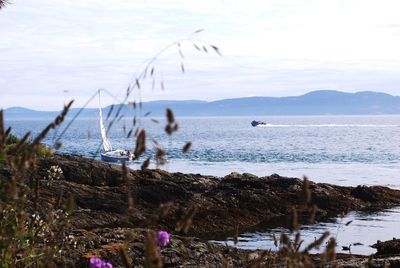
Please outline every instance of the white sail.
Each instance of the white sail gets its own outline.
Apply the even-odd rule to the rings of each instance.
[[[102,112],[100,101],[100,90],[99,92],[99,107],[100,125],[100,129],[102,140],[102,142],[103,148],[105,152],[112,151],[112,146],[106,135],[106,130],[103,123]]]

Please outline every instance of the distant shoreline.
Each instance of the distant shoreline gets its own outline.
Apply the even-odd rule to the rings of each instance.
[[[174,112],[176,116],[295,116],[318,115],[400,115],[400,96],[393,96],[385,93],[364,91],[364,92],[351,93],[329,90],[321,90],[319,91],[313,91],[300,96],[282,97],[250,97],[231,99],[226,99],[208,102],[206,101],[186,100],[178,101],[155,101],[143,102],[142,113],[151,112],[151,116],[165,116],[165,108],[171,108]],[[54,111],[39,111],[18,107],[5,109],[5,118],[11,118],[46,117],[52,118],[56,116],[58,112]],[[98,108],[87,108],[82,111],[81,117],[92,117],[98,110]],[[132,109],[125,105],[120,112],[127,115],[132,114]],[[80,108],[72,108],[69,113],[70,116],[76,114]],[[103,112],[108,112],[111,106],[103,107]]]
[[[175,115],[176,118],[180,119],[203,118],[253,118],[257,119],[259,118],[263,119],[270,118],[290,118],[313,117],[321,117],[325,118],[334,117],[395,117],[400,116],[400,112],[399,114],[326,114],[304,115]],[[35,117],[26,116],[24,117],[16,117],[10,116],[3,119],[6,121],[15,121],[32,120],[30,121],[39,120],[51,120],[55,118],[58,113],[54,112],[54,117],[50,115]],[[96,112],[93,112],[93,115],[81,116],[75,119],[78,120],[98,120]],[[166,115],[158,115],[145,118],[143,117],[140,119],[147,119],[151,120],[152,118],[157,119],[164,119]],[[73,115],[67,115],[65,121],[71,120]],[[135,116],[129,115],[122,119],[133,119]]]

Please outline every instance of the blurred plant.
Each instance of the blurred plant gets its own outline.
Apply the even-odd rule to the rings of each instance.
[[[8,5],[8,1],[6,0],[0,0],[0,9],[4,7],[7,3]]]
[[[76,248],[76,240],[70,236],[65,237],[68,220],[68,210],[53,208],[47,211],[47,216],[39,211],[36,205],[38,198],[38,181],[30,180],[32,173],[28,174],[27,170],[35,170],[36,160],[39,156],[36,150],[48,132],[61,124],[70,107],[71,103],[64,108],[62,113],[31,142],[28,142],[29,132],[21,139],[16,139],[10,144],[11,128],[4,129],[2,111],[0,111],[0,153],[3,157],[2,164],[9,166],[12,174],[10,181],[0,180],[0,263],[1,267],[8,267],[38,265],[55,266],[62,261],[62,257],[67,246],[74,245]],[[310,212],[309,221],[314,222],[316,208],[312,202],[308,179],[304,177],[303,186],[303,193],[298,206],[292,209],[290,227],[295,236],[294,240],[284,233],[279,240],[274,238],[278,251],[274,253],[267,251],[263,252],[258,258],[247,260],[248,267],[262,267],[283,264],[288,267],[312,267],[313,263],[309,254],[311,250],[319,248],[329,236],[327,232],[313,242],[302,248],[303,242],[298,226],[298,212]],[[167,247],[171,235],[165,231],[160,231],[156,234],[152,231],[148,231],[145,246],[146,267],[162,267],[163,263],[159,247]],[[186,233],[198,209],[198,205],[192,205],[176,224],[176,231]],[[329,262],[335,258],[335,239],[331,238],[328,242],[322,256],[323,261]],[[56,165],[52,165],[47,172],[47,180],[58,180],[62,174],[62,169]],[[90,267],[112,267],[112,264],[97,258],[91,258]],[[132,262],[126,250],[121,250],[121,257],[126,267],[130,267]],[[168,124],[176,124],[172,112],[167,112]],[[129,171],[124,164],[121,171],[127,181]],[[14,146],[13,153],[9,154],[7,148],[9,144]],[[162,219],[162,211],[168,211],[171,205],[160,209],[160,216]],[[238,226],[235,226],[235,237],[237,242]],[[131,199],[129,207],[133,210],[133,203]]]
[[[163,267],[162,257],[161,259],[160,253],[157,247],[155,234],[152,230],[147,233],[147,236],[145,244],[145,255],[146,267],[151,268],[159,268]]]
[[[0,267],[21,267],[44,264],[49,265],[56,263],[61,252],[60,249],[64,243],[64,238],[63,231],[67,214],[61,210],[51,209],[45,214],[39,210],[37,205],[39,196],[39,177],[34,178],[36,162],[37,158],[44,157],[41,149],[45,147],[40,143],[46,136],[49,131],[59,126],[63,121],[73,101],[66,105],[60,115],[43,130],[39,135],[34,138],[32,142],[27,142],[30,136],[29,132],[25,134],[23,138],[17,139],[11,135],[11,128],[4,129],[3,110],[0,110],[0,163],[6,166],[10,173],[9,178],[1,178],[0,183]],[[59,172],[57,168],[53,171]]]
[[[63,253],[63,247],[72,244],[76,246],[76,242],[73,237],[63,235],[63,228],[67,226],[68,220],[68,211],[52,207],[44,217],[38,209],[39,189],[39,178],[35,167],[37,158],[48,158],[53,156],[50,148],[42,144],[48,133],[62,124],[73,102],[71,101],[64,108],[60,115],[38,135],[32,139],[30,131],[20,139],[10,134],[12,128],[4,129],[3,112],[0,110],[0,160],[3,160],[2,165],[7,165],[11,171],[11,181],[1,180],[1,191],[0,209],[1,213],[0,232],[0,261],[1,267],[27,266],[44,264],[51,266],[51,263],[62,262],[59,258]],[[183,61],[184,57],[181,45],[184,42],[190,42],[199,52],[208,53],[211,49],[220,55],[219,48],[196,39],[191,36],[175,42],[165,47],[138,69],[140,71],[129,85],[127,89],[125,98],[116,106],[112,105],[107,115],[107,119],[110,119],[107,131],[124,116],[122,109],[125,103],[135,111],[142,108],[142,99],[129,101],[129,97],[134,90],[141,91],[141,85],[146,78],[152,80],[152,88],[155,87],[158,69],[161,73],[161,68],[155,66],[157,59],[163,52],[172,47],[176,47],[179,53],[181,61],[180,67],[183,74],[185,70]],[[135,159],[139,159],[142,154],[146,152],[146,131],[140,125],[140,120],[135,113],[132,126],[128,131],[124,125],[124,130],[128,132],[128,138],[133,132],[136,139],[135,154]],[[151,232],[147,239],[147,259],[150,266],[161,266],[162,262],[157,252],[155,235]],[[61,131],[54,144],[56,150],[62,146],[61,139],[74,121],[97,94],[97,91],[68,123]],[[178,124],[171,109],[166,110],[167,123],[164,129],[168,136],[178,130]],[[50,181],[59,179],[62,175],[60,166],[51,166],[43,180]],[[166,162],[166,151],[155,142],[155,158],[158,167]],[[158,232],[157,243],[161,246],[166,246],[169,242],[169,234],[165,232]],[[185,231],[190,227],[192,212],[189,218],[183,222]],[[150,165],[151,157],[149,157],[143,162],[142,169],[146,169]],[[92,259],[93,265],[104,265],[108,264],[98,259]],[[183,153],[189,151],[191,144],[187,143],[183,149]],[[160,88],[164,91],[164,81],[160,78],[159,83]],[[122,168],[126,178],[126,166],[122,165]],[[0,1],[0,8],[4,5],[6,1]],[[197,34],[203,30],[192,33]]]
[[[15,136],[11,134],[10,134],[7,139],[6,144],[6,145],[17,144],[19,141],[19,139]]]
[[[309,181],[307,177],[304,176],[302,196],[299,198],[302,200],[297,207],[292,208],[289,226],[290,233],[294,235],[294,239],[291,239],[290,236],[285,233],[281,234],[279,241],[275,234],[271,235],[278,250],[275,254],[267,250],[257,258],[247,262],[249,267],[270,267],[283,266],[291,268],[292,267],[314,267],[314,263],[310,255],[310,251],[317,250],[328,240],[325,244],[326,246],[320,255],[322,263],[327,263],[333,261],[336,257],[336,250],[335,252],[336,241],[334,237],[330,237],[330,233],[327,231],[322,234],[319,238],[315,238],[315,240],[307,245],[303,245],[305,241],[301,239],[301,232],[298,227],[299,223],[298,212],[309,211],[308,220],[309,223],[314,223],[315,215],[317,209],[315,205],[312,204],[311,192],[309,188]]]
[[[31,144],[31,142],[26,139],[22,140],[15,136],[11,134],[8,134],[6,141],[3,145],[3,150],[0,154],[0,160],[4,160],[4,156],[5,154],[9,156],[15,155],[19,153],[17,149],[20,149],[23,143],[24,144],[25,142],[25,146]],[[37,145],[32,147],[32,151],[33,150],[35,155],[38,156],[47,158],[52,156],[53,154],[51,148],[43,144],[39,144]],[[28,138],[30,134],[29,132],[28,136]],[[10,131],[11,133],[11,129],[9,129]]]
[[[45,145],[40,145],[42,146],[38,146],[36,150],[36,154],[41,157],[46,158],[52,157],[53,153],[50,147],[49,147]]]
[[[156,64],[158,60],[164,52],[170,49],[176,49],[179,55],[181,72],[185,74],[185,68],[184,61],[185,57],[183,48],[183,44],[189,43],[190,47],[201,53],[208,53],[213,52],[222,57],[222,55],[218,47],[198,39],[196,36],[204,30],[201,29],[194,32],[186,38],[178,40],[166,46],[158,52],[152,57],[142,63],[134,73],[133,78],[126,89],[124,97],[121,101],[106,89],[100,89],[94,93],[75,115],[60,133],[56,139],[55,144],[59,143],[66,132],[80,114],[98,94],[101,91],[106,93],[112,97],[116,102],[109,107],[106,119],[107,123],[106,134],[110,131],[115,124],[128,115],[127,112],[133,112],[129,115],[133,116],[132,126],[123,125],[123,129],[128,139],[133,135],[136,139],[135,143],[135,149],[128,151],[133,151],[135,160],[139,160],[142,155],[147,152],[149,147],[147,145],[148,139],[153,140],[154,146],[154,151],[153,156],[147,157],[141,165],[142,169],[148,168],[154,158],[157,168],[167,162],[167,152],[152,137],[148,137],[148,133],[141,125],[141,119],[142,103],[140,91],[142,90],[146,80],[151,80],[152,89],[158,88],[165,91],[165,85],[163,77],[162,66]],[[166,113],[167,124],[165,125],[164,130],[169,136],[179,129],[179,125],[171,109],[167,108]],[[182,147],[182,153],[187,153],[191,147],[191,143],[189,142]],[[97,156],[101,149],[102,145],[100,142],[94,155]],[[152,122],[159,124],[158,120],[152,119]],[[151,114],[149,112],[142,117],[147,117]]]
[[[65,236],[64,232],[68,224],[69,210],[53,207],[45,214],[39,210],[37,204],[39,197],[39,178],[34,177],[36,160],[41,157],[52,157],[51,150],[41,144],[43,140],[51,130],[61,125],[71,106],[71,101],[63,110],[60,115],[30,142],[28,140],[31,136],[29,132],[19,139],[11,135],[11,128],[4,129],[3,112],[0,110],[0,159],[2,165],[7,165],[11,173],[10,180],[0,180],[0,267],[26,267],[55,266],[63,262],[61,258],[67,245],[76,245],[75,237]],[[124,118],[123,109],[127,103],[134,111],[134,115],[131,128],[125,128],[128,139],[133,134],[136,140],[135,145],[135,158],[139,159],[147,150],[147,138],[146,131],[141,126],[136,114],[137,109],[141,110],[142,102],[139,95],[139,101],[129,99],[134,89],[139,92],[145,79],[151,79],[152,89],[158,84],[162,91],[165,87],[163,79],[156,79],[158,73],[162,73],[160,68],[155,65],[158,58],[163,52],[172,47],[177,48],[181,61],[180,66],[181,72],[185,73],[184,56],[181,46],[183,42],[190,42],[196,50],[203,53],[214,52],[221,55],[218,47],[203,42],[191,37],[174,42],[167,46],[139,67],[140,72],[135,75],[133,81],[128,85],[124,99],[117,105],[111,105],[106,118],[110,119],[107,131],[117,122]],[[284,262],[287,267],[309,267],[313,265],[308,252],[318,247],[328,238],[329,233],[324,233],[320,238],[301,249],[303,241],[297,227],[298,223],[297,211],[310,211],[310,222],[314,219],[316,208],[311,205],[311,194],[308,188],[308,181],[305,177],[304,184],[304,203],[292,209],[290,231],[295,232],[295,239],[291,240],[288,235],[283,234],[279,242],[275,237],[275,242],[279,249],[276,254],[266,251],[248,263],[248,267],[260,267],[271,264]],[[158,247],[167,247],[171,235],[165,231],[160,231],[156,234],[150,230],[147,234],[144,253],[147,267],[162,267],[163,263]],[[175,231],[183,233],[187,232],[198,209],[198,205],[192,205],[178,222]],[[171,109],[167,109],[165,131],[169,136],[178,130],[179,126]],[[60,148],[62,138],[71,125],[93,98],[97,96],[97,90],[88,101],[75,115],[61,132],[54,144],[55,149]],[[166,163],[166,151],[153,139],[157,166]],[[335,239],[330,239],[323,255],[326,261],[334,259],[335,255]],[[47,180],[58,180],[62,174],[61,168],[53,165],[47,172]],[[113,265],[98,258],[91,258],[89,267],[102,267],[109,268]],[[131,262],[125,250],[121,250],[121,255],[124,263],[128,268]],[[152,157],[148,157],[142,164],[142,169],[148,168]],[[181,150],[185,153],[191,149],[191,143],[187,142]],[[127,178],[128,172],[126,166],[122,165],[123,178]],[[128,211],[132,211],[134,201],[130,201]],[[0,9],[4,6],[6,1],[0,0]],[[193,35],[203,31],[198,29]],[[235,233],[238,233],[238,227],[235,227]],[[157,119],[152,121],[158,123]]]
[[[35,167],[37,158],[48,158],[53,156],[50,148],[41,143],[50,131],[60,126],[64,120],[73,102],[71,101],[64,108],[60,115],[38,135],[32,139],[30,131],[20,139],[11,134],[11,128],[4,129],[3,112],[0,110],[0,160],[11,169],[11,181],[1,180],[1,191],[0,209],[1,213],[0,238],[0,261],[1,267],[8,267],[54,263],[63,251],[63,245],[77,243],[70,236],[64,237],[63,228],[67,225],[68,211],[53,207],[44,218],[38,209],[39,189],[39,178]],[[128,131],[124,125],[124,130],[128,132],[128,138],[133,132],[136,139],[135,154],[135,159],[139,159],[142,154],[146,152],[146,131],[140,125],[140,119],[136,115],[136,110],[143,108],[139,93],[139,100],[128,101],[130,96],[134,90],[140,92],[142,84],[146,79],[151,79],[153,89],[157,83],[163,91],[165,87],[161,74],[162,70],[156,63],[161,54],[165,51],[173,47],[177,48],[181,60],[180,67],[183,74],[185,70],[182,43],[187,42],[191,43],[195,49],[203,53],[207,53],[212,50],[221,55],[219,50],[216,46],[205,43],[192,37],[203,30],[198,30],[187,38],[172,43],[164,48],[138,68],[141,72],[136,72],[132,81],[127,88],[125,98],[116,106],[112,105],[107,114],[107,120],[110,119],[107,131],[111,129],[114,123],[120,121],[124,116],[122,109],[128,104],[135,112],[132,126]],[[157,249],[153,247],[155,243],[154,233],[149,233],[147,241],[148,249],[147,259],[154,265],[158,266],[162,264],[161,259],[157,257]],[[97,91],[75,115],[61,131],[54,144],[56,150],[62,146],[61,139],[74,121],[97,94]],[[164,129],[168,136],[178,130],[178,124],[171,109],[166,110],[167,124]],[[62,175],[62,169],[52,165],[43,179],[49,181],[58,180]],[[155,142],[155,158],[158,167],[166,162],[166,151]],[[166,246],[169,241],[169,234],[161,231],[157,240],[160,246]],[[151,157],[149,157],[142,163],[142,169],[146,169],[150,165]],[[191,222],[192,212],[191,217],[185,220],[183,227],[186,231]],[[183,149],[183,153],[189,151],[191,144],[187,143]],[[122,165],[123,174],[127,174],[127,167]],[[0,0],[0,9],[7,1]],[[99,260],[93,259],[94,263],[104,265]],[[162,78],[158,80],[157,74]]]

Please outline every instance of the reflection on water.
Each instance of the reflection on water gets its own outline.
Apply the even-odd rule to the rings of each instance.
[[[347,251],[343,251],[341,246],[347,246],[351,245],[351,254],[371,255],[377,251],[370,246],[379,240],[383,241],[393,239],[393,237],[400,238],[400,232],[398,227],[400,220],[400,207],[398,207],[378,212],[352,212],[342,218],[338,218],[332,223],[323,222],[312,225],[305,225],[301,226],[300,230],[304,241],[303,245],[307,245],[315,240],[315,238],[319,238],[325,231],[329,231],[331,235],[336,238],[338,244],[336,248],[337,252],[346,253],[350,253]],[[282,228],[276,228],[253,233],[244,233],[239,235],[239,242],[236,246],[240,248],[251,249],[269,249],[276,250],[272,236],[274,233],[278,238],[281,233],[290,234],[288,229]],[[228,238],[227,244],[234,245],[232,238]],[[324,250],[326,244],[323,244],[320,250]],[[345,224],[352,221],[349,225]],[[221,242],[225,243],[225,241],[216,241]],[[294,235],[290,236],[294,239]]]

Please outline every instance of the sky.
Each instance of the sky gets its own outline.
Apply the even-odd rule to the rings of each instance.
[[[400,96],[400,28],[400,1],[338,0],[263,0],[259,1],[211,0],[194,1],[140,0],[89,0],[81,1],[59,0],[11,0],[9,5],[0,10],[0,108],[20,106],[41,110],[55,110],[71,99],[75,100],[74,107],[80,107],[100,88],[105,89],[112,94],[114,99],[103,93],[102,104],[106,105],[123,98],[127,87],[144,69],[148,60],[157,55],[153,63],[155,83],[148,76],[141,84],[141,91],[134,91],[129,100],[209,100],[254,96],[291,96],[304,94],[310,91],[330,89],[348,92],[367,91],[378,91]],[[205,45],[208,53],[196,51],[193,42],[199,46]],[[209,45],[217,46],[223,55],[218,56]],[[177,45],[169,45],[180,40],[181,57]],[[99,104],[93,100],[88,106],[95,107]],[[186,72],[181,72],[182,62]],[[204,30],[193,35],[199,28]]]

